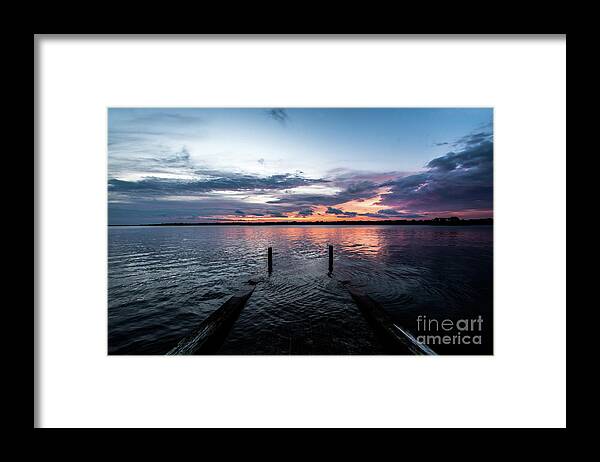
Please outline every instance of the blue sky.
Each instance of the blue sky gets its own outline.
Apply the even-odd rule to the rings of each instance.
[[[110,224],[244,220],[310,220],[426,218],[454,215],[469,217],[492,216],[492,110],[475,108],[379,109],[262,108],[242,109],[141,109],[111,108],[108,112],[108,180]]]

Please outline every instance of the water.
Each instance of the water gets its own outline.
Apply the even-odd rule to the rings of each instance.
[[[492,354],[492,335],[493,235],[491,226],[440,227],[424,226],[303,226],[118,227],[109,227],[108,354],[164,354],[206,318],[251,277],[263,277],[220,348],[218,354],[384,354],[388,353],[349,295],[341,281],[350,281],[381,303],[399,325],[409,330],[416,336],[420,334],[451,335],[450,343],[428,344],[440,354]],[[444,333],[438,323],[475,319],[482,318],[481,331],[466,332],[473,337],[479,336],[482,345],[463,343],[457,329]],[[327,244],[334,245],[334,271],[330,278],[327,273]],[[270,277],[266,275],[266,248],[273,246],[274,271]],[[426,333],[418,320],[418,315],[437,320]]]

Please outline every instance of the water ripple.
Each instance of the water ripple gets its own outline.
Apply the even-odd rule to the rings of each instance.
[[[109,354],[161,354],[167,351],[234,293],[242,282],[258,275],[262,280],[234,325],[219,354],[375,354],[386,352],[340,282],[349,281],[374,296],[399,322],[411,330],[418,313],[454,317],[482,312],[491,318],[492,300],[492,229],[487,227],[454,228],[385,226],[245,227],[224,227],[109,228],[109,314]],[[335,245],[334,272],[331,278],[327,273],[327,244]],[[269,277],[266,273],[266,249],[270,245],[274,250],[274,271]],[[447,352],[460,354],[465,351],[449,347]]]

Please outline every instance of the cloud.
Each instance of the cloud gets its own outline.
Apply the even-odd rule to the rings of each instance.
[[[358,213],[356,212],[344,211],[338,208],[330,207],[328,207],[326,212],[325,213],[329,214],[333,214],[339,217],[345,218],[346,217],[354,217],[358,215]]]
[[[304,217],[313,215],[314,211],[311,209],[303,209],[298,212],[298,216],[299,215]]]
[[[365,192],[372,191],[377,188],[377,184],[371,181],[367,180],[362,180],[364,181],[360,181],[350,184],[346,189],[346,193],[351,194],[360,194]]]
[[[420,218],[424,216],[420,214],[409,213],[393,210],[395,209],[382,209],[375,213],[366,213],[348,212],[341,209],[332,207],[328,207],[325,213],[329,214],[333,214],[338,217],[343,218],[361,216],[375,218],[387,219],[392,218]]]
[[[426,216],[418,213],[409,213],[393,210],[395,209],[383,209],[375,213],[371,213],[361,214],[361,216],[365,216],[373,218],[390,219],[390,218],[407,219],[411,219],[422,218]]]
[[[473,133],[459,139],[455,144],[460,145],[471,146],[479,144],[487,141],[491,141],[492,133],[487,131]]]
[[[363,173],[358,173],[356,178],[352,178],[348,171],[344,171],[343,178],[338,178],[334,174],[320,180],[334,187],[340,188],[340,191],[334,194],[325,195],[321,194],[294,194],[284,195],[270,202],[293,207],[307,207],[319,205],[324,206],[332,206],[354,200],[361,200],[376,196],[381,184],[374,180],[388,180],[389,176],[382,177],[381,174],[373,174],[373,180],[367,179],[367,174]]]
[[[206,124],[205,119],[197,114],[189,113],[184,109],[178,109],[177,112],[169,112],[166,110],[159,110],[143,109],[142,112],[135,111],[120,119],[121,123],[126,126],[137,126],[146,127],[158,125],[165,127],[175,127],[177,128],[188,125]],[[109,118],[115,114],[119,114],[122,110],[121,108],[109,108]]]
[[[132,177],[147,176],[165,177],[182,176],[189,177],[193,175],[195,168],[189,151],[185,145],[175,148],[162,146],[149,145],[143,142],[138,143],[134,142],[124,147],[120,145],[114,152],[112,148],[109,158],[109,178],[127,179]]]
[[[488,211],[492,209],[493,201],[493,144],[488,134],[478,133],[463,139],[462,149],[449,152],[443,156],[431,160],[426,166],[426,171],[395,180],[387,183],[390,188],[390,193],[382,196],[381,205],[418,212],[441,213],[448,211],[475,210]]]
[[[491,159],[492,143],[489,141],[485,141],[478,144],[458,152],[450,152],[441,157],[435,158],[427,164],[427,168],[441,172],[448,172],[459,169],[463,169],[476,168],[487,162],[491,164],[492,158]]]
[[[268,210],[267,213],[270,217],[276,217],[274,218],[283,217],[287,217],[289,216],[284,213],[276,211]]]
[[[180,151],[176,151],[173,156],[169,156],[161,159],[154,159],[159,163],[166,164],[172,166],[190,167],[190,153],[184,145]]]
[[[168,171],[167,165],[182,168],[194,175],[193,180],[149,176],[136,181],[113,178],[108,180],[110,223],[184,221],[204,221],[226,216],[283,218],[292,216],[308,218],[315,215],[315,207],[326,206],[325,213],[340,218],[363,217],[381,219],[412,219],[453,214],[460,215],[461,210],[474,216],[487,215],[493,208],[493,142],[486,137],[476,136],[464,140],[463,146],[429,161],[422,172],[410,174],[402,172],[377,173],[340,170],[331,172],[324,178],[307,178],[295,172],[264,176],[217,170],[191,168],[189,153],[185,147],[170,155],[167,161],[160,163],[162,171]],[[373,197],[379,197],[377,213],[365,213],[345,210],[337,205],[351,202],[360,202]],[[339,189],[335,194],[306,194],[290,193],[295,187],[324,184]]]
[[[403,216],[406,214],[405,213],[397,211],[393,209],[382,209],[377,212],[377,214],[381,215],[394,216]]]
[[[293,174],[281,174],[262,177],[254,175],[210,170],[197,170],[196,174],[205,174],[208,178],[190,180],[150,177],[144,178],[138,181],[129,181],[113,178],[108,181],[109,193],[130,194],[153,196],[193,195],[215,191],[247,191],[280,190],[327,182],[327,180],[306,178]]]
[[[176,113],[160,112],[136,113],[125,115],[118,109],[109,109],[109,119],[108,142],[111,152],[111,157],[119,153],[127,154],[146,153],[150,150],[160,150],[162,145],[163,149],[165,141],[172,142],[188,142],[193,139],[205,139],[207,124],[205,120],[197,115]]]
[[[345,218],[362,217],[382,219],[407,219],[454,214],[460,215],[461,211],[477,216],[487,215],[492,209],[493,197],[493,142],[491,132],[481,129],[453,142],[437,143],[448,146],[448,152],[427,162],[419,172],[386,171],[382,172],[360,171],[343,168],[331,170],[321,177],[313,178],[306,176],[300,171],[263,175],[228,170],[195,163],[188,147],[183,143],[163,146],[158,144],[148,151],[134,143],[128,144],[129,156],[114,154],[109,157],[111,176],[108,180],[109,223],[143,223],[177,221],[201,221],[249,217],[298,218],[315,216],[322,210],[331,217]],[[283,110],[270,116],[284,124],[287,119],[287,113]],[[266,162],[260,157],[257,162],[262,165]],[[377,198],[378,202],[372,200],[362,205],[368,199]]]
[[[491,124],[486,124],[479,127],[479,130],[458,138],[451,141],[446,141],[433,143],[434,146],[451,146],[460,150],[470,146],[476,145],[481,143],[485,141],[492,141],[493,136],[491,130]]]
[[[289,118],[289,116],[286,110],[281,108],[275,108],[267,110],[267,113],[270,117],[284,125],[288,122]]]
[[[267,210],[260,204],[250,204],[236,198],[226,198],[217,196],[202,198],[201,200],[180,198],[180,200],[172,201],[156,198],[133,197],[130,201],[109,203],[108,211],[110,224],[133,224],[179,222],[203,222],[215,220],[222,220],[229,216],[233,219],[248,217],[283,217],[287,216],[285,211],[273,206]]]

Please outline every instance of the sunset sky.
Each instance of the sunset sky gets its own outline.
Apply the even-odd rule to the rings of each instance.
[[[180,222],[249,221],[308,221],[418,219],[452,216],[479,218],[492,216],[493,169],[492,109],[303,109],[137,109],[111,108],[108,112],[108,202],[109,224],[134,224]]]

